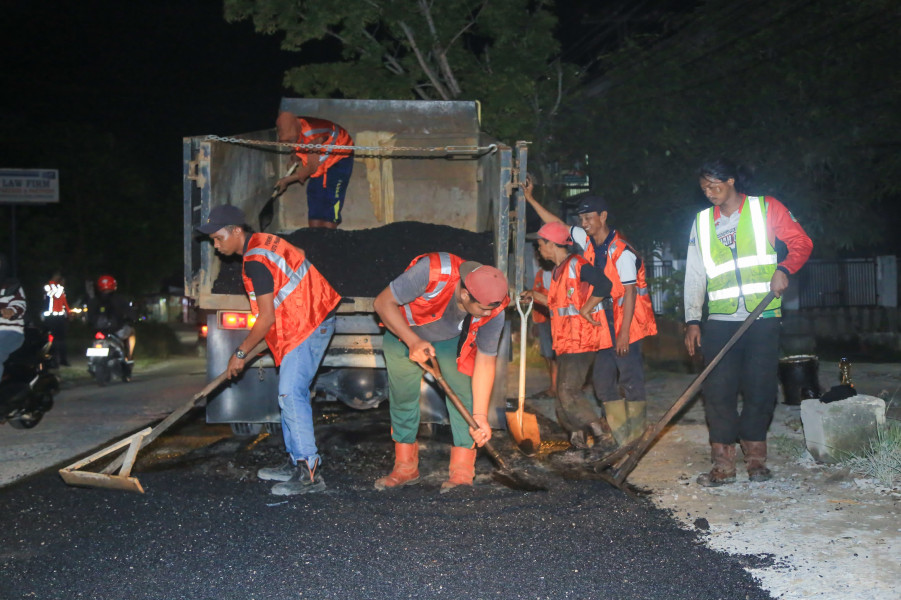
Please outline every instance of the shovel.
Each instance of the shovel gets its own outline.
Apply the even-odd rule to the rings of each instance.
[[[153,429],[147,428],[113,444],[71,465],[59,470],[60,475],[67,485],[110,488],[145,493],[138,479],[130,476],[138,451],[146,446],[225,382],[228,376],[227,371],[222,373],[207,385],[189,401],[171,413]],[[129,448],[109,464],[100,473],[79,470],[84,467],[126,446]],[[267,347],[264,339],[247,354],[247,364],[256,359]]]
[[[546,487],[531,481],[524,475],[511,470],[504,460],[490,442],[486,442],[482,447],[486,450],[498,468],[491,474],[495,480],[509,488],[524,491],[547,491]],[[419,363],[424,370],[435,378],[444,390],[454,406],[471,428],[478,430],[479,426],[470,413],[442,375],[437,360],[431,356],[428,363]]]
[[[597,472],[609,468],[611,472],[605,479],[621,489],[626,479],[663,430],[670,422],[695,395],[699,390],[703,382],[714,368],[760,315],[775,297],[775,293],[770,291],[760,303],[749,315],[720,351],[688,387],[659,421],[654,425],[648,427],[640,438],[609,455],[594,467]]]
[[[535,414],[525,412],[526,349],[528,322],[528,316],[533,308],[534,300],[530,297],[527,309],[523,311],[520,300],[515,303],[521,319],[520,344],[520,364],[518,402],[516,411],[506,411],[508,430],[513,437],[519,449],[527,456],[533,456],[537,453],[540,446],[540,431]]]
[[[259,213],[260,232],[265,231],[272,221],[274,216],[274,206],[275,200],[279,195],[279,191],[277,186],[273,186],[273,191],[270,197]],[[291,165],[286,173],[285,177],[292,175],[299,165],[296,162]]]

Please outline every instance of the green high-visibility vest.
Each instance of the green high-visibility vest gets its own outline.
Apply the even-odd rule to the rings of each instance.
[[[717,314],[734,314],[738,307],[738,298],[743,296],[746,309],[752,312],[770,291],[770,282],[777,265],[776,251],[767,238],[766,225],[766,209],[764,197],[748,196],[740,215],[736,233],[736,255],[734,259],[732,249],[722,244],[716,237],[713,206],[698,213],[696,226],[699,247],[708,279],[707,288],[709,312]],[[774,310],[781,307],[781,299],[775,298],[765,310]]]

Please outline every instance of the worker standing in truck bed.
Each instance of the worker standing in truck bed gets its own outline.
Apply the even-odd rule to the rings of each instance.
[[[319,149],[297,148],[291,159],[293,163],[300,163],[295,172],[279,180],[275,185],[281,194],[292,183],[307,183],[308,226],[335,229],[341,222],[341,212],[353,168],[354,153],[352,149],[340,148],[325,148]],[[276,127],[279,142],[329,146],[353,146],[353,140],[347,131],[339,125],[327,120],[311,117],[300,117],[286,111],[280,113],[276,121]]]

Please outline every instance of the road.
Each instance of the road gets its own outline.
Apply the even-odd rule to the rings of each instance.
[[[703,547],[696,532],[681,528],[668,513],[597,480],[548,475],[546,492],[528,492],[504,487],[491,478],[492,464],[483,456],[478,460],[476,487],[438,494],[440,482],[447,477],[448,442],[440,436],[420,441],[421,484],[391,493],[373,491],[372,480],[390,469],[393,458],[387,406],[363,413],[339,407],[317,409],[317,435],[328,488],[325,493],[289,498],[271,496],[271,483],[256,480],[256,468],[284,459],[280,435],[252,439],[210,434],[228,428],[204,426],[201,413],[191,413],[156,449],[144,451],[135,468],[147,494],[66,486],[52,467],[162,417],[204,385],[197,360],[137,376],[133,383],[100,389],[90,385],[65,391],[45,421],[29,432],[1,431],[2,463],[17,463],[16,474],[36,473],[0,487],[0,598],[186,599],[391,598],[509,598],[730,599],[763,600],[771,597],[746,570],[769,563],[767,556],[732,556]],[[503,434],[495,440],[514,469],[526,468]]]
[[[19,430],[6,425],[0,427],[0,487],[52,466],[64,466],[67,461],[156,421],[187,401],[205,385],[204,360],[199,358],[180,358],[155,365],[144,370],[138,369],[130,383],[113,382],[102,388],[86,379],[71,387],[67,386],[56,396],[54,407],[34,429]]]

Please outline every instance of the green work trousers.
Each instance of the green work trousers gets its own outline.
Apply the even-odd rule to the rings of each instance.
[[[409,348],[391,333],[386,331],[383,340],[383,351],[387,369],[389,386],[389,409],[392,427],[392,440],[401,443],[415,443],[420,421],[420,393],[421,381],[424,373],[421,367],[409,359]],[[471,377],[459,372],[456,363],[459,337],[453,339],[432,343],[442,375],[471,414],[473,404]],[[469,426],[448,398],[447,404],[454,445],[469,448],[473,447],[474,442],[469,432]]]

